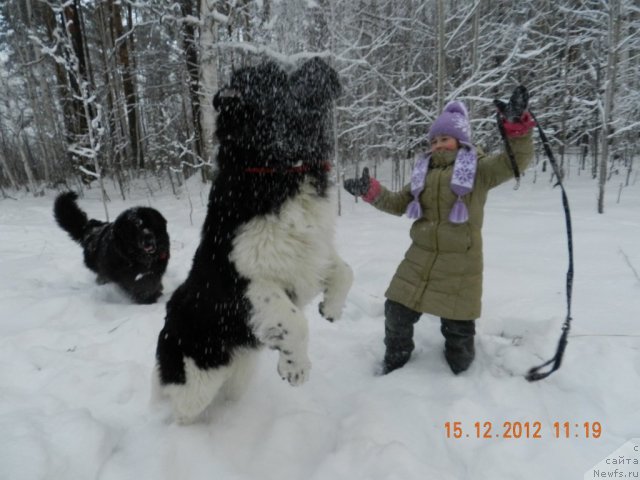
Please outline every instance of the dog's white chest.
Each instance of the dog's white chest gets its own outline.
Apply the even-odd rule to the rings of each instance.
[[[231,259],[239,273],[250,280],[259,279],[278,283],[282,288],[295,290],[301,301],[307,301],[319,292],[322,280],[331,261],[335,223],[335,207],[332,194],[325,198],[318,197],[311,185],[303,185],[300,193],[285,203],[279,213],[254,218],[239,229],[233,243]]]

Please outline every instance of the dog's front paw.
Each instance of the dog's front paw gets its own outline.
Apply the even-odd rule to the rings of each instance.
[[[306,382],[309,376],[311,365],[310,361],[306,357],[303,359],[296,359],[292,356],[281,353],[278,365],[278,372],[283,380],[287,380],[292,386],[297,386]]]
[[[324,302],[320,302],[318,306],[318,309],[321,316],[330,322],[332,322],[334,321],[334,317],[328,315],[325,311],[325,306]]]
[[[145,293],[132,293],[132,296],[135,302],[139,304],[151,304],[155,303],[161,295],[161,291],[154,291],[156,292],[149,293],[143,292]]]
[[[330,322],[334,322],[334,321],[339,319],[341,315],[342,311],[342,304],[338,307],[328,305],[326,301],[321,301],[318,306],[320,315],[324,318]]]

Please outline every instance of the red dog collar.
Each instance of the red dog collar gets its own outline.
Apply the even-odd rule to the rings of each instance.
[[[268,174],[283,171],[272,167],[250,167],[245,169],[246,174],[247,173]],[[302,164],[300,165],[294,166],[284,170],[284,172],[289,173],[305,173],[311,170],[311,165],[307,164]],[[325,172],[330,171],[332,167],[330,162],[327,161],[322,163],[322,167]]]

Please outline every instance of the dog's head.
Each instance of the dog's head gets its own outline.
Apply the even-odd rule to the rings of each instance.
[[[332,149],[331,113],[333,102],[340,94],[341,88],[337,73],[319,57],[307,61],[289,75],[274,62],[266,62],[256,66],[242,68],[234,72],[228,85],[217,92],[214,98],[214,107],[218,113],[216,128],[216,133],[222,148],[228,147],[242,155],[243,159],[218,156],[221,161],[250,161],[252,167],[269,167],[277,169],[286,169],[302,163],[312,165],[326,161]]]
[[[299,108],[308,111],[325,111],[331,108],[333,100],[337,99],[340,95],[342,90],[340,82],[336,71],[322,59],[318,57],[315,57],[306,61],[296,70],[291,75],[290,80],[291,92]]]
[[[286,135],[286,141],[288,153],[296,161],[301,161],[309,165],[325,162],[332,151],[333,137],[331,114],[334,100],[338,98],[341,92],[341,85],[336,71],[320,58],[316,57],[305,62],[291,74],[289,82],[290,86],[290,94],[288,108]]]
[[[169,258],[169,238],[166,227],[167,223],[165,218],[156,209],[145,207],[135,207],[124,211],[115,220],[113,229],[120,251],[131,260],[147,265],[157,262],[166,263]]]
[[[275,62],[266,62],[259,65],[242,68],[234,72],[228,85],[218,91],[214,97],[213,104],[217,112],[216,134],[222,147],[228,146],[235,151],[252,158],[254,162],[272,163],[276,161],[281,144],[280,135],[284,127],[285,106],[283,102],[288,93],[287,74]]]

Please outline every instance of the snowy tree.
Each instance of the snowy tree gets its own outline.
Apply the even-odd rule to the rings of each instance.
[[[270,58],[291,66],[305,58],[320,55],[337,67],[344,87],[336,109],[336,160],[375,167],[382,161],[392,160],[394,189],[406,182],[416,150],[425,149],[425,133],[444,103],[454,98],[464,101],[472,113],[473,140],[486,149],[500,148],[501,139],[496,135],[494,97],[506,98],[518,83],[529,87],[532,107],[558,153],[566,175],[590,172],[601,197],[606,183],[623,171],[628,185],[637,151],[640,126],[640,10],[633,0],[570,0],[525,2],[413,0],[277,0],[187,0],[115,1],[7,0],[0,5],[0,54],[4,67],[0,97],[0,185],[13,188],[27,185],[34,190],[49,186],[94,179],[98,173],[117,182],[124,197],[132,177],[165,176],[174,184],[199,169],[204,180],[215,156],[215,117],[210,98],[235,68]],[[569,152],[581,154],[577,170],[564,159]]]

